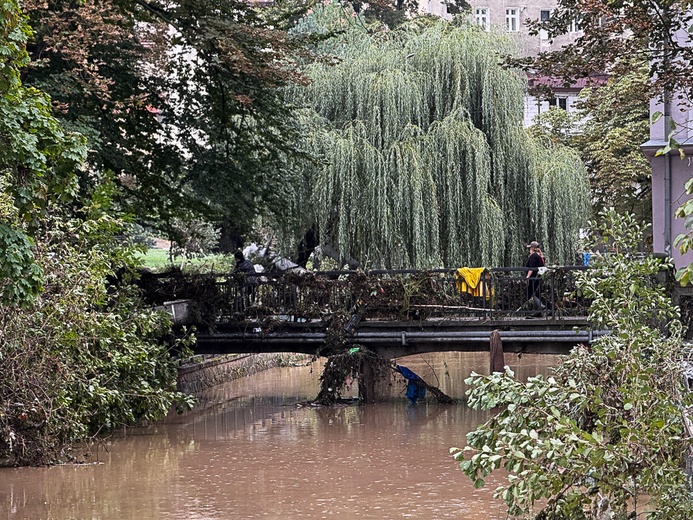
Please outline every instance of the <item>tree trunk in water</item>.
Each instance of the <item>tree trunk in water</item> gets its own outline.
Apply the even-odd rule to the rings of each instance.
[[[390,384],[389,371],[387,371],[387,361],[380,358],[371,358],[364,356],[361,361],[359,379],[359,398],[363,403],[370,404],[385,400],[390,397]]]

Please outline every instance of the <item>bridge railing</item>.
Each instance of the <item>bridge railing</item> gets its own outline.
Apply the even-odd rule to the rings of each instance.
[[[526,268],[490,268],[483,271],[478,279],[465,281],[456,270],[445,269],[425,270],[395,270],[259,273],[255,275],[216,275],[216,284],[224,302],[217,314],[217,322],[273,317],[291,321],[303,321],[321,319],[339,313],[361,319],[409,320],[442,318],[495,319],[510,317],[531,317],[536,314],[527,287]],[[575,274],[586,268],[582,266],[562,266],[549,269],[541,278],[541,299],[545,309],[541,315],[548,319],[576,316],[585,316],[590,302],[576,295]]]

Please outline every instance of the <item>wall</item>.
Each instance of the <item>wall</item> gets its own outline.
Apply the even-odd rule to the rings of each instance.
[[[252,354],[248,355],[227,355],[203,357],[198,356],[178,369],[178,390],[185,393],[195,395],[204,390],[213,386],[244,377],[264,370],[297,362],[305,363],[310,360],[310,356],[286,354]]]
[[[528,95],[525,95],[524,100],[524,115],[523,126],[526,128],[533,125],[535,117],[540,114],[546,113],[550,108],[549,102],[545,100],[540,100],[536,97]],[[558,95],[566,98],[566,108],[567,112],[572,113],[576,110],[573,105],[575,104],[578,98],[579,90],[574,92],[562,93]]]
[[[542,51],[558,48],[574,40],[581,33],[573,32],[560,36],[552,42],[548,39],[546,34],[541,34],[534,36],[529,35],[526,25],[527,20],[539,20],[542,10],[553,10],[557,4],[556,0],[467,0],[471,7],[471,17],[473,21],[476,8],[487,8],[491,26],[495,26],[505,30],[506,24],[506,8],[518,8],[519,27],[517,32],[513,34],[520,48],[523,55],[535,55]],[[447,8],[442,0],[419,0],[419,10],[423,13],[428,13],[448,19],[452,18],[447,13]]]
[[[693,252],[687,252],[684,256],[673,244],[677,235],[687,232],[683,220],[675,217],[676,208],[691,197],[685,194],[685,183],[693,177],[693,130],[689,127],[693,118],[693,112],[690,101],[677,95],[671,95],[672,102],[668,106],[660,99],[653,99],[650,103],[650,119],[658,112],[664,115],[650,126],[650,139],[641,146],[652,167],[652,213],[653,251],[671,256],[677,268],[693,263]],[[684,154],[683,159],[675,149],[669,154],[656,156],[658,150],[667,145],[673,127],[673,139],[681,144]],[[682,46],[691,46],[691,41],[686,31],[680,31],[673,37]]]
[[[676,218],[675,213],[678,207],[691,197],[685,194],[685,183],[693,177],[693,144],[684,144],[683,148],[685,156],[682,160],[677,151],[664,155],[656,156],[657,151],[663,148],[667,142],[663,135],[663,130],[657,135],[657,128],[664,125],[652,125],[651,138],[648,142],[644,143],[641,148],[649,160],[652,168],[652,216],[653,252],[673,257],[676,268],[693,263],[693,252],[688,252],[684,255],[673,245],[677,235],[687,232],[683,219]],[[652,113],[662,108],[661,104],[653,103]],[[686,143],[689,138],[679,135],[680,142]]]

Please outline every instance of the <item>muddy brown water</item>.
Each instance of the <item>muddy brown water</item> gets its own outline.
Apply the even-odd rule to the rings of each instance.
[[[277,368],[206,391],[198,410],[171,417],[155,425],[111,437],[98,452],[99,463],[41,468],[0,469],[0,520],[107,520],[346,519],[505,519],[503,503],[493,499],[493,489],[504,480],[502,474],[489,479],[485,488],[475,490],[449,453],[450,447],[465,445],[465,434],[487,418],[486,413],[468,409],[464,404],[440,405],[430,399],[408,406],[402,378],[393,381],[391,400],[374,405],[321,408],[296,405],[317,395],[320,366]],[[473,371],[488,373],[488,353],[441,353],[398,360],[453,397],[463,397],[466,388],[462,381]],[[506,356],[506,362],[522,377],[546,371],[558,359],[552,356]]]

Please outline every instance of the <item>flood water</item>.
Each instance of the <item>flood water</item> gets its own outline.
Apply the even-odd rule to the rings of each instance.
[[[296,405],[317,395],[320,366],[277,368],[214,388],[205,393],[198,410],[175,416],[155,425],[111,437],[98,451],[98,464],[61,466],[46,468],[0,469],[0,520],[154,520],[299,519],[349,518],[372,519],[505,519],[503,504],[492,498],[494,488],[503,481],[501,474],[488,480],[486,487],[476,491],[448,452],[451,446],[465,446],[465,434],[487,418],[485,413],[468,409],[464,404],[440,405],[429,398],[412,406],[406,402],[403,379],[393,381],[393,398],[381,404],[324,408]],[[397,360],[453,397],[462,398],[465,390],[463,381],[472,370],[488,374],[488,353],[442,353]],[[522,377],[546,371],[556,357],[506,355],[506,362]]]

